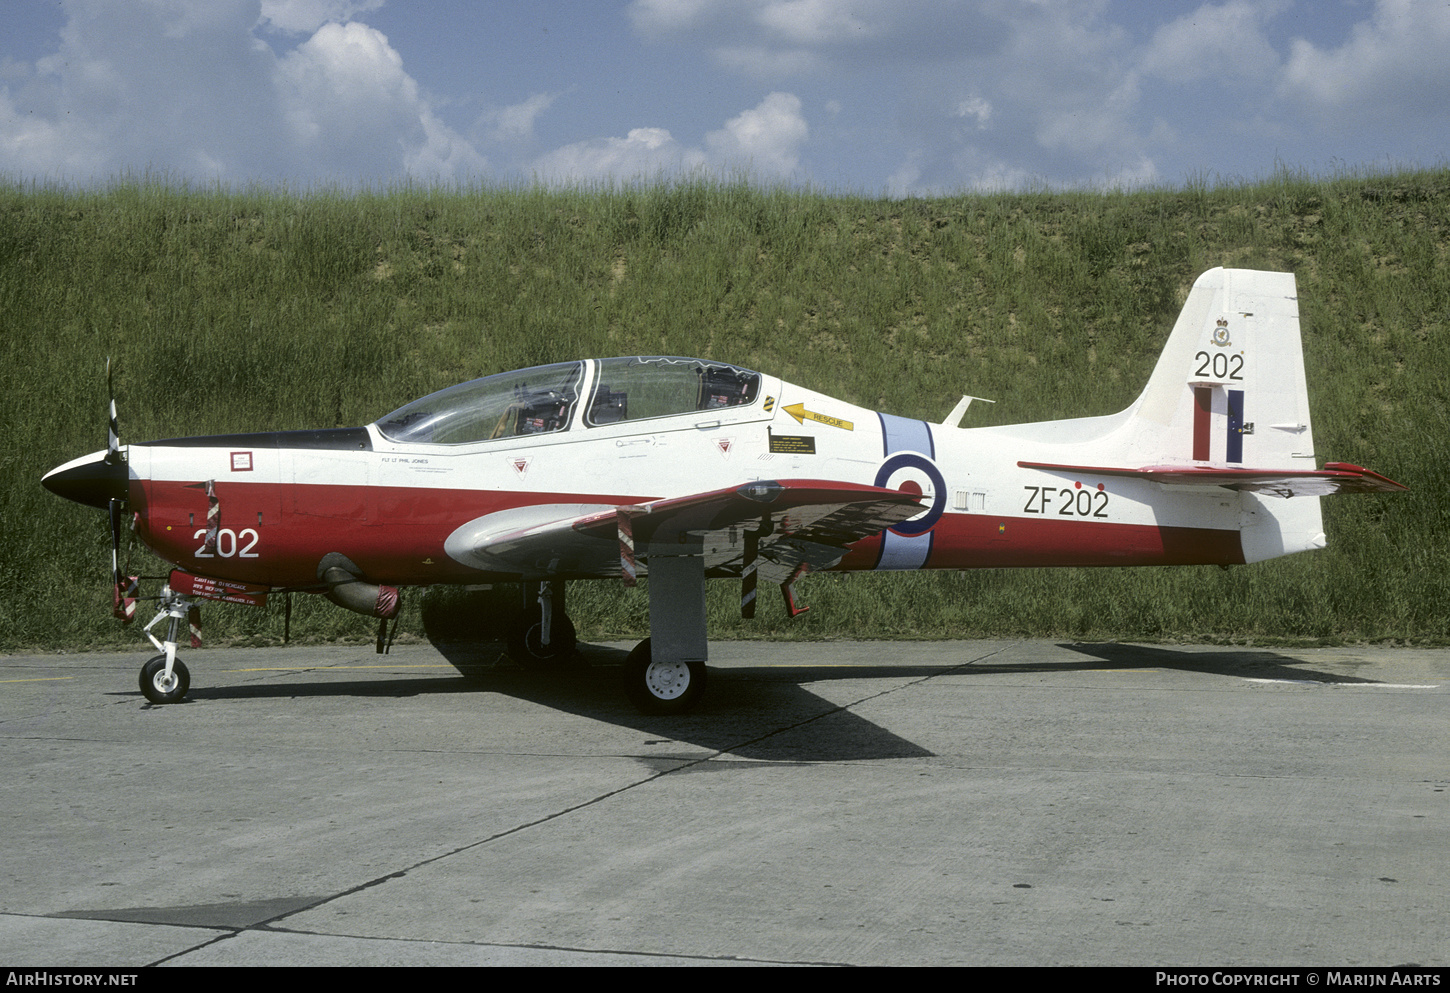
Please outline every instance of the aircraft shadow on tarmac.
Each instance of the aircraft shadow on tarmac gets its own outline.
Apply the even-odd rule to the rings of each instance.
[[[462,678],[437,677],[288,680],[228,686],[193,686],[187,701],[346,696],[402,698],[432,694],[501,693],[555,710],[638,730],[649,737],[691,744],[711,751],[727,751],[740,758],[782,762],[825,762],[930,756],[934,754],[807,690],[800,684],[818,680],[822,670],[809,667],[711,669],[710,691],[696,710],[681,716],[652,716],[639,713],[624,697],[621,672],[627,651],[581,643],[578,660],[549,671],[528,670],[508,660],[498,644],[434,644]],[[901,672],[889,667],[847,670],[857,677]],[[680,763],[663,754],[649,757],[673,766]],[[944,667],[926,667],[922,674],[944,671]]]
[[[993,662],[989,659],[932,665],[830,665],[830,644],[820,645],[821,665],[712,668],[710,690],[698,710],[683,716],[660,717],[640,714],[624,699],[619,675],[626,651],[581,643],[579,660],[556,671],[541,673],[511,663],[496,644],[434,644],[462,678],[423,677],[295,680],[220,687],[195,687],[190,695],[198,700],[331,696],[394,698],[465,692],[497,692],[563,712],[634,729],[649,735],[756,760],[814,762],[931,756],[931,752],[808,690],[807,685],[837,680],[883,678],[916,680],[951,674],[958,676],[1133,669],[1165,669],[1236,677],[1323,683],[1372,683],[1376,680],[1314,671],[1301,659],[1267,650],[1235,648],[1195,652],[1128,644],[1061,644],[1055,647],[1080,654],[1081,658]]]
[[[1058,671],[1070,669],[1174,669],[1180,671],[1258,679],[1333,684],[1373,684],[1381,681],[1347,675],[1315,671],[1302,659],[1261,649],[1231,648],[1209,651],[1188,652],[1159,647],[1113,643],[1065,643],[1058,646],[1091,657],[1094,661],[996,667],[995,671]],[[972,666],[973,671],[992,671],[990,666]]]

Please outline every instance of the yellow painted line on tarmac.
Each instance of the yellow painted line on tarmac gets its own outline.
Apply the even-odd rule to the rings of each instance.
[[[14,679],[0,680],[0,683],[16,683],[46,681],[57,681],[73,679],[77,677],[65,676],[67,677],[41,677],[22,679]]]

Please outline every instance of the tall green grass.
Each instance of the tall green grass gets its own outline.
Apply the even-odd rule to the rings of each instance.
[[[1325,500],[1329,550],[1241,569],[1049,570],[808,578],[801,594],[816,609],[792,622],[777,605],[749,624],[735,617],[730,583],[711,590],[712,631],[729,636],[914,637],[1009,635],[1137,639],[1446,641],[1450,352],[1450,171],[1318,178],[1285,172],[1261,183],[1171,190],[970,195],[895,202],[707,180],[584,189],[407,186],[373,191],[194,188],[138,180],[95,191],[0,181],[0,649],[133,644],[108,616],[105,516],[56,499],[38,485],[46,469],[105,444],[103,360],[112,356],[124,439],[363,424],[415,397],[482,374],[583,356],[665,352],[730,360],[878,410],[939,421],[963,392],[998,400],[971,408],[971,426],[1114,412],[1137,396],[1196,274],[1219,264],[1297,273],[1319,458],[1363,463],[1413,487],[1407,495]],[[570,589],[571,612],[584,638],[640,633],[646,616],[642,597],[601,582]],[[206,622],[212,637],[267,642],[281,637],[281,609],[212,608]],[[295,602],[294,633],[322,637],[368,636],[369,623],[309,597]],[[422,631],[421,596],[411,596],[404,631]]]

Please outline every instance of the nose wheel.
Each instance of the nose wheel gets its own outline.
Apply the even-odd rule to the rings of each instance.
[[[154,705],[178,703],[185,695],[189,688],[189,672],[184,663],[174,657],[169,672],[167,665],[167,656],[163,654],[152,658],[142,667],[139,678],[139,684],[142,694]]]
[[[159,612],[144,629],[145,635],[162,654],[151,657],[140,670],[139,681],[140,690],[149,702],[156,705],[178,703],[184,698],[190,686],[189,672],[185,664],[176,658],[178,639],[184,624],[195,625],[197,616],[191,601],[166,586],[161,591]],[[168,621],[166,640],[158,639],[150,630],[164,619]],[[193,627],[193,648],[199,645],[199,631]]]

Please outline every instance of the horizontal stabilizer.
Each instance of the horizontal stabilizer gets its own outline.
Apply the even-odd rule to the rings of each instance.
[[[1213,486],[1285,497],[1298,496],[1324,496],[1345,493],[1367,493],[1404,491],[1409,488],[1375,472],[1353,464],[1330,462],[1321,470],[1257,469],[1188,466],[1153,466],[1133,468],[1069,465],[1018,461],[1018,467],[1087,475],[1113,476],[1142,479],[1170,486]]]

